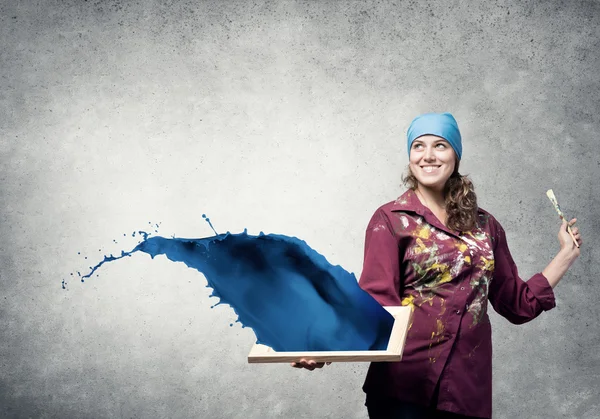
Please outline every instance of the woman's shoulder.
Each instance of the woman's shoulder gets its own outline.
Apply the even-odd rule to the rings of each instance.
[[[389,222],[392,215],[392,210],[394,206],[395,201],[391,201],[379,206],[373,213],[371,219],[371,223],[375,221],[376,220],[385,220]]]
[[[374,211],[373,216],[382,216],[389,219],[396,218],[401,215],[413,215],[416,213],[422,214],[422,211],[400,203],[399,204],[398,200],[394,200],[381,205]]]
[[[484,220],[488,221],[495,222],[495,217],[488,211],[480,207],[478,207],[477,210],[478,216],[480,220]]]
[[[378,206],[373,213],[369,225],[384,221],[390,226],[400,217],[402,213],[416,212],[415,204],[408,190],[407,191],[394,200],[385,203]]]
[[[499,221],[491,213],[484,209],[478,206],[478,214],[480,226],[488,229],[492,237],[496,237],[499,232],[503,230],[503,228]]]
[[[376,211],[377,212],[383,211],[384,212],[390,212],[395,209],[394,208],[398,207],[398,199],[397,199],[385,203],[379,206]]]
[[[407,190],[395,199],[384,204],[379,207],[375,212],[383,212],[387,213],[403,211],[415,211],[422,206],[414,193],[411,189],[407,189]]]

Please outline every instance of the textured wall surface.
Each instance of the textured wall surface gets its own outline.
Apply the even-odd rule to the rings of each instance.
[[[178,264],[141,255],[105,267],[98,276],[82,284],[69,273],[84,270],[104,254],[131,248],[138,241],[130,233],[160,222],[159,234],[202,238],[212,233],[200,214],[208,213],[218,232],[261,231],[299,236],[333,262],[360,275],[365,227],[375,208],[401,194],[400,177],[407,163],[405,133],[411,119],[425,111],[450,111],[457,117],[465,140],[461,172],[473,178],[481,206],[494,214],[505,227],[514,258],[524,279],[543,269],[558,250],[558,219],[544,192],[552,187],[567,216],[577,216],[585,244],[580,258],[556,289],[558,307],[528,324],[516,327],[494,314],[494,418],[600,418],[600,299],[598,261],[600,257],[600,3],[596,1],[324,1],[30,1],[2,0],[0,12],[0,416],[11,418],[367,418],[361,387],[367,364],[336,364],[311,373],[281,365],[248,365],[245,358],[254,341],[252,331],[230,324],[236,317],[228,306],[211,307],[215,302],[201,275]]]

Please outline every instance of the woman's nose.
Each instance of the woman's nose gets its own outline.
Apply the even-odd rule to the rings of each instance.
[[[434,150],[431,148],[427,148],[425,152],[425,159],[428,160],[433,160],[435,159]]]

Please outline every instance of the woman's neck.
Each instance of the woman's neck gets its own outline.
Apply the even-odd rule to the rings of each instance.
[[[445,197],[442,191],[430,189],[419,185],[415,191],[417,195],[424,205],[428,207],[432,211],[445,211]]]

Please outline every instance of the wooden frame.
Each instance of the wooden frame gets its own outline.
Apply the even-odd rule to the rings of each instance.
[[[277,352],[267,346],[260,344],[256,344],[252,347],[248,357],[248,363],[283,363],[296,362],[301,359],[312,360],[319,362],[392,362],[401,360],[405,342],[412,315],[412,309],[406,306],[383,307],[394,316],[394,322],[388,345],[386,350],[348,351],[317,351],[295,352]]]

